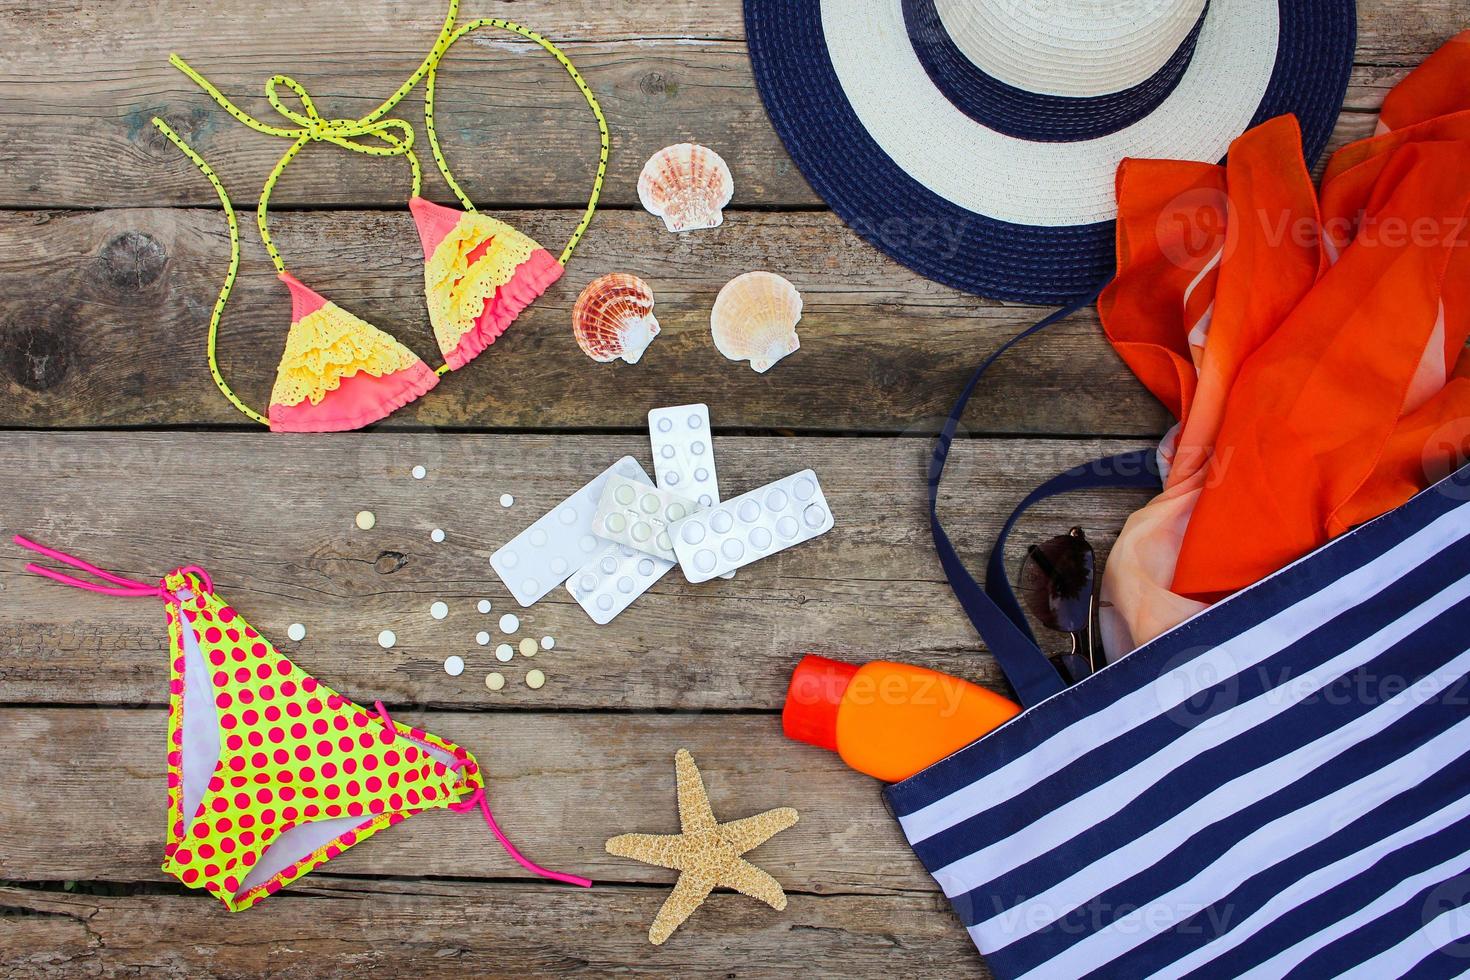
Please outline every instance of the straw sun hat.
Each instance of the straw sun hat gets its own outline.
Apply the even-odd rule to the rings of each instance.
[[[1309,163],[1324,149],[1343,100],[1355,44],[1354,0],[744,0],[747,33],[755,76],[775,128],[810,184],[851,227],[878,248],[927,277],[995,299],[1055,303],[1089,293],[1113,272],[1114,176],[1125,156],[1219,161],[1233,139],[1255,123],[1289,112],[1299,119]]]

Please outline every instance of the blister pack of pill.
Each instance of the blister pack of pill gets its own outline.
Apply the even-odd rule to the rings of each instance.
[[[833,528],[834,520],[814,471],[807,469],[684,518],[671,528],[675,554],[689,582],[701,583],[817,537]]]
[[[695,404],[654,409],[647,413],[657,487],[696,502],[703,507],[709,507],[721,501],[713,450],[708,405]]]
[[[607,482],[614,476],[652,486],[647,474],[632,456],[625,456],[566,499],[492,555],[491,566],[522,607],[531,606],[568,579],[571,574],[608,546],[607,542],[599,539],[593,529],[597,506]]]
[[[614,474],[605,485],[594,516],[593,529],[598,536],[669,561],[676,560],[669,526],[702,508],[692,501],[650,485]]]
[[[605,625],[617,617],[675,566],[675,562],[640,552],[622,544],[608,544],[606,550],[574,573],[566,583],[567,591],[596,624]]]

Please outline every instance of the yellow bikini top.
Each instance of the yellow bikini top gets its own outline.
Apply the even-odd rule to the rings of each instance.
[[[240,412],[276,431],[314,432],[356,429],[379,420],[433,388],[444,373],[461,368],[491,344],[527,306],[558,279],[594,215],[605,177],[610,144],[605,116],[585,80],[562,51],[538,33],[504,19],[484,18],[457,25],[459,0],[450,0],[447,18],[431,50],[415,72],[382,104],[360,119],[323,119],[303,85],[282,74],[269,79],[264,90],[271,106],[292,125],[275,127],[248,115],[176,54],[169,59],[231,115],[255,131],[293,141],[267,176],[257,201],[256,216],[260,237],[292,299],[291,325],[266,416],[245,405],[222,378],[216,356],[218,327],[239,267],[239,229],[233,205],[219,177],[195,150],[158,117],[152,123],[204,173],[221,201],[230,229],[231,260],[210,319],[207,348],[210,372],[220,390]],[[434,102],[439,64],[450,47],[465,34],[484,26],[510,31],[533,41],[557,58],[578,87],[596,117],[600,134],[600,156],[593,190],[581,220],[557,259],[533,240],[502,221],[479,213],[450,171],[435,130]],[[271,237],[268,222],[269,197],[287,165],[310,142],[327,142],[351,151],[379,157],[406,157],[411,169],[412,187],[409,204],[425,252],[425,299],[444,364],[435,371],[392,336],[325,299],[289,273]],[[386,117],[421,80],[425,83],[425,127],[434,161],[464,210],[431,203],[421,196],[422,169],[413,148],[414,131],[406,121]],[[299,111],[285,104],[278,90],[283,87],[301,103]]]

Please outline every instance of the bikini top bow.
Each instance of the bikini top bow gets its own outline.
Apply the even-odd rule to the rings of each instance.
[[[413,128],[406,121],[394,118],[326,119],[320,114],[311,96],[301,84],[289,76],[276,74],[265,84],[265,93],[272,107],[284,118],[295,124],[295,129],[272,129],[280,136],[330,143],[355,152],[383,155],[382,147],[366,145],[356,141],[362,137],[375,137],[388,145],[387,156],[408,155],[412,160]],[[304,111],[298,112],[284,103],[278,91],[279,86],[285,86],[299,101]]]

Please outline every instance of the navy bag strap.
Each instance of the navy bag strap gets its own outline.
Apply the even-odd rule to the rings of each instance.
[[[1004,566],[1004,548],[1008,535],[1021,515],[1036,502],[1061,493],[1100,488],[1132,488],[1160,490],[1161,482],[1154,453],[1150,449],[1123,453],[1066,471],[1033,490],[1006,520],[991,553],[987,568],[987,585],[983,588],[968,571],[949,538],[936,512],[940,480],[962,415],[983,374],[1012,346],[1094,302],[1097,292],[1051,314],[1006,342],[980,365],[960,395],[937,439],[928,478],[931,530],[937,554],[950,585],[965,612],[1005,674],[1024,707],[1030,707],[1065,688],[1064,681],[1037,644],[1007,578]]]

